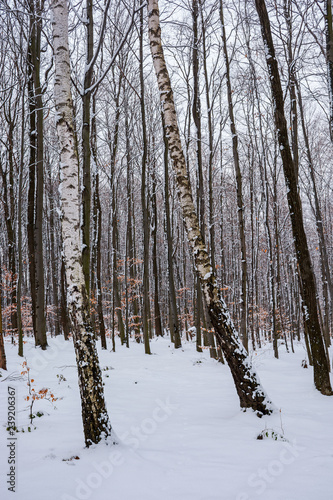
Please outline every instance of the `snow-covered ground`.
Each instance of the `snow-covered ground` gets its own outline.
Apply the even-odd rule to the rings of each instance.
[[[16,347],[6,342],[8,372],[3,371],[0,380],[1,443],[0,458],[0,499],[39,500],[237,500],[329,500],[333,498],[333,397],[324,397],[314,389],[311,370],[300,367],[306,353],[302,344],[296,345],[296,354],[286,354],[284,346],[279,347],[281,359],[274,360],[271,348],[267,346],[253,356],[253,361],[265,389],[278,410],[273,416],[259,419],[251,412],[242,413],[228,367],[208,358],[210,353],[197,354],[194,343],[186,343],[182,349],[175,350],[167,339],[152,340],[151,345],[153,355],[145,356],[142,345],[131,343],[130,350],[117,344],[117,353],[99,350],[108,410],[119,444],[106,446],[102,444],[85,449],[84,444],[73,343],[58,339],[49,339],[50,348],[45,352],[35,349],[32,340],[25,344],[25,354],[35,390],[48,388],[57,400],[52,403],[45,399],[36,402],[32,412],[45,414],[35,418],[29,433],[28,389],[26,375],[17,380],[11,380],[24,371]],[[16,461],[16,493],[7,490],[8,457],[10,450],[7,427],[8,387],[16,388],[17,428],[15,445]],[[283,436],[285,440],[257,439],[258,434],[265,429]]]

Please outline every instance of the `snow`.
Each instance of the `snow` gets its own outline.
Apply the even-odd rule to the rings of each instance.
[[[1,478],[1,499],[62,500],[172,500],[308,500],[332,498],[333,436],[333,397],[322,396],[312,385],[312,368],[304,369],[300,364],[306,356],[303,344],[296,343],[295,354],[287,354],[284,346],[280,346],[280,360],[274,359],[271,346],[266,346],[257,353],[252,354],[253,364],[269,397],[278,409],[273,416],[258,419],[253,412],[241,412],[236,393],[228,367],[210,359],[208,349],[200,354],[195,351],[195,343],[185,343],[182,349],[174,350],[168,339],[151,340],[152,356],[144,355],[143,345],[131,343],[130,350],[117,344],[117,352],[103,351],[98,347],[108,410],[118,446],[101,444],[84,449],[80,402],[73,345],[62,338],[49,338],[50,348],[45,352],[34,348],[31,339],[23,346],[35,389],[49,388],[57,399],[53,404],[45,399],[35,402],[33,412],[42,411],[44,416],[35,418],[32,432],[16,432],[17,474],[17,496],[7,490],[5,475],[8,471],[8,448],[1,446],[0,456]],[[8,372],[3,371],[0,380],[1,443],[7,442],[7,387],[16,387],[17,426],[26,430],[29,424],[26,377],[11,381],[5,377],[15,378],[21,374],[23,360],[17,357],[17,348],[6,341]],[[255,439],[263,431],[286,440]]]

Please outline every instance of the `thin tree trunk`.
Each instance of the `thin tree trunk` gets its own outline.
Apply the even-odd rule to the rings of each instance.
[[[14,169],[13,160],[13,132],[14,124],[11,117],[8,116],[9,123],[8,140],[8,165],[9,175],[7,180],[7,169],[4,170],[0,160],[0,169],[2,178],[3,192],[3,199],[4,217],[6,226],[8,246],[8,269],[11,275],[11,288],[10,292],[11,312],[10,316],[11,320],[11,328],[12,340],[14,343],[14,335],[17,334],[18,321],[17,316],[17,293],[16,282],[17,278],[16,273],[16,241],[14,227],[14,196],[13,192],[14,186],[13,173]]]
[[[28,184],[27,228],[28,254],[29,267],[30,289],[31,298],[32,316],[33,332],[36,340],[37,333],[36,322],[36,270],[35,247],[35,238],[34,234],[35,220],[35,199],[36,177],[36,105],[34,93],[33,75],[32,58],[32,54],[34,50],[34,39],[33,35],[34,25],[32,13],[30,13],[31,18],[30,25],[31,34],[29,40],[29,49],[28,54],[29,66],[28,85],[29,107],[30,134],[29,138],[30,144],[29,173]]]
[[[154,282],[154,316],[155,332],[156,336],[162,336],[162,329],[160,308],[159,301],[159,278],[158,267],[157,244],[157,225],[158,221],[157,210],[157,197],[156,190],[157,192],[156,169],[156,162],[155,157],[153,161],[152,180],[152,218],[153,216],[152,225],[152,240],[153,238],[152,255],[153,272]],[[153,137],[153,151],[155,145]]]
[[[290,107],[290,119],[291,141],[292,154],[294,163],[296,178],[298,182],[299,172],[299,164],[298,141],[298,117],[297,110],[296,87],[296,78],[295,67],[296,61],[294,61],[292,47],[293,49],[292,28],[292,10],[293,2],[290,0],[284,0],[284,15],[287,26],[287,55],[289,83]]]
[[[130,348],[129,347],[130,328],[129,327],[129,280],[128,276],[129,258],[129,254],[128,249],[129,251],[128,232],[128,227],[126,227],[126,231],[125,254],[125,264],[124,262],[125,273],[125,325],[126,347]]]
[[[202,6],[200,2],[201,10],[202,39],[203,61],[203,65],[206,95],[206,103],[208,118],[208,143],[209,147],[208,164],[208,196],[209,204],[208,202],[209,210],[209,237],[210,257],[213,269],[216,270],[215,255],[215,232],[214,209],[213,184],[213,159],[214,155],[213,148],[214,147],[213,140],[213,121],[212,108],[210,100],[210,94],[206,50],[206,29]],[[208,343],[210,347],[210,357],[217,360],[217,355],[214,336],[212,332],[212,326],[209,321],[208,315],[206,312],[208,327]]]
[[[91,251],[90,246],[90,229],[91,207],[91,164],[90,135],[91,93],[90,88],[92,83],[93,73],[93,67],[90,63],[93,57],[94,43],[93,12],[93,0],[86,0],[86,62],[84,78],[82,104],[82,154],[83,174],[82,178],[83,182],[82,201],[82,260],[83,270],[88,297],[90,297],[90,255]]]
[[[143,218],[143,323],[143,335],[146,354],[151,354],[149,342],[149,323],[151,319],[150,317],[149,276],[149,227],[148,212],[147,181],[147,134],[146,129],[145,106],[144,86],[143,63],[143,9],[140,12],[140,38],[139,42],[140,74],[140,89],[141,93],[140,98],[141,111],[142,129],[142,142],[143,146],[142,161],[141,197],[141,201]]]
[[[240,318],[241,322],[240,327],[240,333],[245,349],[248,350],[247,317],[247,264],[244,215],[244,207],[242,189],[242,176],[240,168],[238,149],[238,137],[236,129],[232,96],[232,90],[230,76],[230,66],[227,47],[227,42],[223,11],[223,2],[220,0],[220,18],[222,30],[223,48],[226,71],[226,78],[229,116],[230,120],[230,129],[232,137],[233,157],[236,181],[237,195],[238,218],[241,252],[241,284],[240,307]]]
[[[23,262],[22,249],[22,208],[23,186],[24,157],[25,143],[24,139],[25,139],[25,94],[24,90],[22,94],[21,139],[20,164],[19,170],[18,191],[18,213],[17,217],[18,247],[18,268],[17,291],[17,304],[18,336],[18,355],[23,358],[23,339],[22,316],[21,305],[22,283],[23,272],[22,267]]]
[[[7,370],[7,366],[6,359],[4,344],[3,332],[2,319],[2,314],[1,295],[1,290],[0,292],[0,368],[4,370]]]
[[[94,213],[95,217],[94,224],[94,229],[96,233],[96,243],[94,240],[95,250],[95,254],[96,278],[95,282],[98,322],[98,326],[101,342],[102,349],[107,349],[106,334],[103,310],[102,282],[101,275],[101,249],[102,227],[102,215],[99,191],[99,174],[97,160],[97,141],[96,118],[96,101],[94,95],[93,100],[93,116],[91,125],[92,145],[92,155],[94,163],[95,180],[94,201],[93,199],[94,207]]]
[[[121,296],[119,288],[118,276],[119,244],[118,224],[117,205],[117,189],[116,166],[116,162],[118,146],[120,111],[120,104],[119,104],[122,81],[122,76],[120,76],[119,86],[116,94],[115,103],[116,110],[115,117],[115,125],[113,139],[111,142],[111,136],[109,131],[109,145],[111,158],[110,165],[111,191],[111,204],[112,226],[112,256],[113,254],[112,265],[113,299],[114,303],[113,314],[116,310],[117,318],[117,322],[121,343],[122,344],[126,343],[125,332],[125,328],[123,320],[122,309]]]
[[[66,291],[67,287],[66,278],[65,261],[64,256],[60,252],[61,258],[60,281],[60,309],[61,323],[64,336],[65,340],[69,340],[70,328],[70,319],[68,314],[67,301],[67,296]],[[61,244],[61,249],[63,246]]]
[[[205,85],[206,102],[208,127],[208,144],[209,148],[208,161],[208,187],[209,195],[208,193],[209,201],[209,231],[210,255],[213,268],[215,270],[215,229],[214,216],[213,177],[214,140],[213,121],[212,109],[210,97],[210,90],[208,73],[207,62],[206,35],[206,30],[205,21],[203,17],[202,7],[201,10],[202,38],[203,61],[203,65]]]
[[[44,151],[43,128],[43,107],[42,92],[40,80],[41,37],[42,25],[42,6],[39,0],[37,0],[35,21],[36,27],[36,50],[33,54],[33,71],[34,87],[36,102],[36,131],[37,135],[36,168],[36,199],[35,203],[36,207],[35,226],[35,248],[36,270],[36,326],[37,330],[36,341],[36,345],[40,345],[42,349],[46,349],[47,345],[46,330],[45,299],[44,272],[43,243],[43,215],[44,171]]]
[[[60,334],[60,317],[59,302],[58,298],[59,294],[58,283],[59,279],[58,268],[58,256],[56,253],[55,235],[56,231],[55,226],[55,219],[54,215],[55,211],[54,200],[54,191],[52,183],[51,174],[51,166],[48,160],[47,165],[49,189],[49,204],[50,210],[49,218],[50,246],[51,268],[52,289],[53,295],[53,304],[55,308],[55,334],[56,336]]]
[[[316,227],[319,241],[322,276],[322,280],[324,289],[325,311],[326,335],[326,341],[328,345],[330,345],[329,322],[329,310],[332,309],[333,297],[333,287],[329,265],[328,256],[326,245],[323,222],[322,212],[320,206],[316,183],[315,175],[312,158],[308,135],[306,127],[303,107],[301,91],[298,81],[296,81],[298,99],[301,121],[302,128],[309,168],[312,185],[314,201],[314,213],[316,221]],[[330,305],[328,298],[327,289],[329,290],[330,298]]]
[[[132,313],[132,320],[131,322],[134,326],[134,332],[135,338],[138,343],[140,342],[139,311],[136,289],[137,288],[136,283],[137,277],[135,271],[135,260],[136,258],[133,237],[133,214],[132,185],[131,172],[132,166],[130,146],[130,140],[128,116],[128,106],[126,98],[125,100],[125,123],[126,145],[126,160],[127,178],[126,182],[127,188],[127,234],[126,239],[128,243],[129,277],[130,283],[126,283],[126,288],[130,287],[131,293]]]
[[[198,5],[199,0],[192,0],[193,37],[192,61],[193,69],[193,104],[192,109],[193,121],[195,126],[196,136],[196,186],[196,193],[197,211],[200,229],[205,241],[205,221],[204,198],[203,172],[202,161],[202,144],[201,121],[201,107],[199,83],[199,44],[198,21],[199,12]],[[197,281],[196,306],[196,343],[198,352],[202,352],[201,346],[205,343],[206,331],[203,332],[204,342],[202,342],[201,320],[202,316],[202,297],[200,283]]]
[[[166,237],[167,241],[168,271],[168,276],[170,300],[169,299],[170,309],[169,320],[170,328],[170,333],[176,349],[182,346],[181,342],[179,322],[176,299],[176,294],[174,278],[173,253],[172,250],[172,236],[170,214],[169,180],[169,150],[168,139],[165,130],[164,117],[162,113],[163,136],[164,146],[164,190],[165,212]]]
[[[96,222],[95,220],[97,234],[96,243],[96,289],[97,311],[98,319],[99,331],[101,342],[102,349],[107,349],[106,336],[105,326],[103,312],[102,282],[101,275],[101,247],[102,225],[102,216],[100,199],[99,192],[99,174],[97,170],[96,174],[95,183],[94,202],[96,214]]]
[[[330,117],[330,134],[331,142],[333,142],[333,35],[332,12],[332,4],[331,0],[326,0],[325,5],[326,9],[325,10],[326,39],[326,52],[327,62],[328,84],[329,97]]]
[[[40,77],[41,36],[42,28],[42,19],[43,5],[38,1],[30,0],[30,24],[29,55],[30,75],[28,84],[30,99],[30,154],[29,177],[28,210],[28,240],[30,267],[30,277],[33,323],[36,345],[45,350],[47,346],[46,329],[44,272],[43,245],[43,204],[44,182],[44,158],[43,123],[43,104]]]

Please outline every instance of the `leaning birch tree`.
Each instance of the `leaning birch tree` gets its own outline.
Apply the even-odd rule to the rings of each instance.
[[[79,165],[73,130],[73,108],[71,91],[70,64],[68,41],[68,13],[67,0],[53,0],[52,4],[53,18],[53,42],[55,71],[54,94],[56,109],[56,125],[60,149],[60,185],[62,212],[62,229],[63,247],[66,269],[68,310],[70,314],[76,355],[84,432],[86,446],[96,443],[111,436],[111,427],[108,416],[105,403],[102,378],[90,317],[88,299],[85,283],[81,255],[80,212],[79,179],[78,175]]]
[[[158,0],[148,0],[148,24],[150,48],[159,89],[164,121],[165,132],[168,139],[169,150],[176,179],[178,195],[187,232],[188,241],[194,258],[195,264],[208,310],[209,316],[215,331],[217,341],[223,351],[233,377],[242,408],[252,408],[258,416],[272,413],[272,406],[265,393],[253,368],[247,353],[240,341],[226,305],[220,294],[200,228],[194,205],[191,187],[180,137],[172,89],[169,75],[165,60],[161,39],[161,32],[159,18]]]

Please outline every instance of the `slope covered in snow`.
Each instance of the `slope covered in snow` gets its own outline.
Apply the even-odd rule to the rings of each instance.
[[[268,500],[323,500],[332,498],[333,436],[333,397],[324,397],[314,389],[311,368],[305,370],[301,365],[306,353],[302,344],[296,344],[296,354],[287,354],[283,345],[280,349],[281,360],[274,359],[270,346],[265,347],[253,356],[254,365],[267,392],[277,409],[273,416],[259,419],[253,413],[240,411],[236,393],[228,367],[210,359],[208,351],[198,354],[193,343],[186,343],[182,349],[175,350],[166,338],[151,341],[152,356],[144,355],[143,346],[133,342],[129,349],[117,345],[117,353],[99,350],[108,410],[118,445],[100,444],[85,450],[73,344],[60,338],[49,339],[50,348],[45,352],[35,349],[31,340],[25,344],[25,354],[33,389],[37,392],[47,388],[46,398],[52,394],[54,401],[44,398],[35,402],[32,414],[44,414],[35,418],[30,426],[27,377],[15,346],[6,343],[8,372],[3,371],[0,379],[1,437],[0,464],[1,470],[1,499],[58,500],[254,500],[262,498]],[[7,428],[8,386],[16,389],[16,423],[19,430],[15,435],[16,469],[16,495],[7,489],[8,458],[10,450]],[[265,439],[256,439],[261,432]]]

